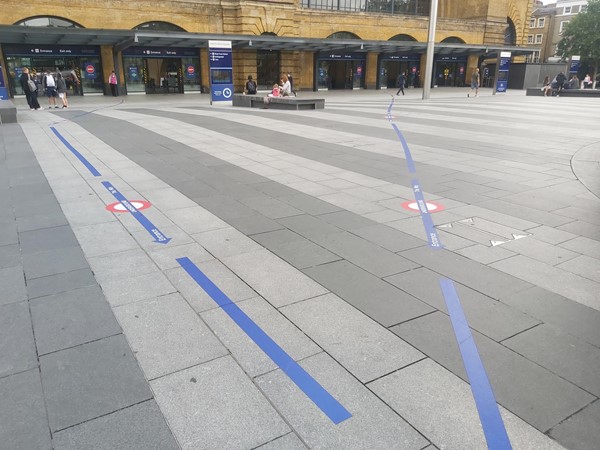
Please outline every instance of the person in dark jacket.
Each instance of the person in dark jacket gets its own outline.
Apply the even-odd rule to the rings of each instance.
[[[245,89],[245,93],[249,95],[256,95],[257,93],[257,87],[256,83],[253,79],[252,75],[248,75],[246,84]]]
[[[397,87],[399,88],[396,94],[397,97],[401,91],[403,96],[404,94],[405,96],[404,89],[406,82],[406,78],[403,72],[401,72],[398,76],[396,82]]]
[[[557,89],[557,97],[564,89],[564,85],[567,78],[566,78],[565,74],[561,71],[556,77]]]
[[[24,94],[25,94],[27,103],[29,105],[30,109],[36,109],[32,106],[31,97],[31,92],[28,84],[29,76],[29,70],[28,68],[24,68],[22,73],[20,77],[20,84]]]

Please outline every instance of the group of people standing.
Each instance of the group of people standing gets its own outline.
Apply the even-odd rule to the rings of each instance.
[[[37,110],[41,109],[39,101],[39,95],[45,95],[48,99],[48,109],[61,107],[57,103],[57,98],[61,100],[62,108],[68,108],[67,88],[67,84],[65,79],[59,70],[52,74],[48,68],[41,76],[30,73],[29,68],[24,68],[20,78],[21,87],[26,97],[27,102],[31,110]],[[77,84],[80,83],[75,74],[72,74],[73,82]]]

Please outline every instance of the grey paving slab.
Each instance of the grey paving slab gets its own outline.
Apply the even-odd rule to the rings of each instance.
[[[600,259],[590,257],[585,255],[582,255],[568,261],[557,265],[556,267],[587,278],[596,282],[600,283]],[[597,257],[600,257],[599,253]]]
[[[300,237],[297,235],[299,239],[275,245],[265,245],[266,248],[298,269],[302,269],[319,265],[343,259],[341,257],[306,239]],[[270,233],[264,233],[258,236],[262,236]]]
[[[160,408],[169,419],[169,424],[174,435],[182,449],[211,448],[244,449],[257,447],[291,431],[288,426],[231,357],[227,356],[152,381],[151,385]]]
[[[391,326],[434,311],[432,307],[375,276],[346,261],[339,261],[303,270],[306,274],[365,314],[386,327]]]
[[[600,348],[600,312],[596,310],[539,287],[535,287],[516,294],[502,297],[501,301],[514,307],[543,322],[550,324],[573,336]]]
[[[538,324],[539,321],[514,308],[508,307],[504,303],[500,302],[458,283],[454,283],[457,292],[463,309],[471,327],[476,330],[496,341],[500,341]],[[386,278],[388,282],[437,309],[447,313],[447,307],[439,283],[442,276],[424,267]]]
[[[180,448],[173,437],[165,420],[154,400],[149,400],[67,429],[54,433],[52,442],[55,450],[65,450],[91,448],[98,450],[113,450],[119,448],[123,449],[140,450],[150,449],[157,450],[176,450]]]
[[[305,330],[299,328],[270,304],[260,297],[251,299],[240,302],[238,306],[270,337],[289,355],[297,361],[323,351],[306,335]],[[245,372],[253,377],[264,374],[277,368],[277,366],[243,331],[220,307],[203,313],[201,316],[235,358]]]
[[[600,299],[597,294],[600,290],[600,284],[590,280],[521,255],[517,256],[491,264],[491,266],[533,284],[559,294],[593,308],[600,310]]]
[[[406,368],[388,375],[369,384],[372,390],[436,446],[431,448],[455,449],[459,450],[488,448],[474,400],[469,385],[430,359],[426,359]],[[500,406],[500,411],[512,448],[531,449],[553,449],[558,450],[562,447],[534,428]]]
[[[508,293],[515,293],[528,288],[532,285],[515,277],[476,262],[457,254],[444,250],[435,250],[423,247],[400,252],[402,256],[456,281],[495,299]]]
[[[299,193],[295,195],[282,197],[281,200],[300,210],[305,212],[306,214],[317,215],[324,214],[332,212],[341,211],[341,208],[332,204],[306,194]]]
[[[307,449],[307,448],[298,437],[295,433],[289,433],[257,448],[257,450],[303,450]]]
[[[17,244],[19,242],[16,224],[17,223],[13,220],[7,224],[6,222],[0,223],[0,233],[2,233],[0,236],[0,245],[5,246],[13,244]]]
[[[318,218],[343,230],[350,231],[355,229],[368,227],[376,224],[375,222],[360,215],[347,211],[340,211],[319,215]]]
[[[576,252],[584,254],[591,257],[597,257],[600,253],[600,234],[597,240],[582,236],[579,236],[575,238],[559,244],[559,246],[563,247]]]
[[[315,217],[310,215],[305,214],[297,216],[279,219],[278,221],[281,225],[294,232],[308,239],[315,240],[316,237],[328,234],[340,233],[342,230],[319,217]]]
[[[247,252],[260,250],[261,246],[247,237],[243,233],[233,228],[229,227],[223,229],[204,232],[193,235],[193,238],[207,250],[217,258],[222,258]],[[264,234],[258,234],[255,236],[261,236]]]
[[[489,264],[515,255],[517,254],[504,248],[500,245],[492,246],[488,246],[480,244],[474,244],[476,245],[456,250],[456,253],[483,264]]]
[[[89,268],[80,269],[39,278],[32,279],[27,281],[27,294],[30,299],[48,295],[56,294],[88,286],[97,284],[93,274]]]
[[[2,406],[0,410],[0,438],[3,448],[14,450],[49,450],[53,449],[51,440],[38,367],[31,370],[0,379],[0,396],[2,400]]]
[[[563,332],[550,325],[540,325],[504,341],[503,344],[518,353],[559,375],[565,379],[598,397],[600,392],[600,380],[598,376],[600,372],[600,349]]]
[[[600,241],[600,226],[583,221],[578,220],[558,227],[557,228],[580,236],[595,240]]]
[[[18,244],[10,244],[8,245],[0,246],[0,270],[6,268],[13,267],[21,265],[21,261],[20,250]]]
[[[132,250],[89,258],[90,265],[94,273],[96,278],[101,284],[107,280],[128,279],[140,275],[157,272],[158,268],[145,252],[139,250]]]
[[[423,241],[415,237],[382,224],[379,224],[361,228],[354,229],[350,232],[366,240],[393,252],[398,252],[412,248],[420,247],[424,245]]]
[[[0,269],[0,305],[18,302],[27,299],[27,294],[23,269],[19,264],[14,266]],[[0,251],[4,248],[0,247]]]
[[[259,294],[274,306],[278,307],[327,293],[327,289],[317,283],[285,262],[266,250],[262,250],[224,258],[221,261]]]
[[[170,220],[171,220],[186,233],[191,234],[227,227],[227,223],[212,214],[204,209],[196,205],[189,207],[173,210],[169,210],[167,214]]]
[[[138,245],[129,232],[118,222],[107,222],[105,223],[97,224],[80,227],[75,228],[74,232],[84,252],[87,258],[105,255],[112,253],[136,249]]]
[[[276,221],[258,213],[255,213],[251,215],[242,217],[228,219],[229,224],[243,233],[247,235],[252,235],[258,233],[262,233],[283,228],[283,226]]]
[[[462,215],[466,218],[471,217],[476,217],[488,220],[489,221],[522,230],[525,230],[539,226],[540,223],[531,220],[527,220],[518,216],[514,215],[509,212],[506,213],[492,209],[479,205],[468,205],[454,208],[453,208],[452,212],[456,214]]]
[[[36,278],[59,274],[69,272],[76,270],[89,268],[88,263],[79,247],[67,247],[67,248],[35,253],[23,254],[23,265],[27,281]]]
[[[31,300],[30,305],[38,355],[42,355],[114,335],[119,334],[121,330],[100,288],[96,285]]]
[[[539,241],[532,236],[523,238],[511,240],[501,245],[506,249],[553,266],[574,258],[579,254],[545,242]]]
[[[15,217],[23,217],[44,214],[55,214],[60,213],[61,209],[53,193],[49,193],[35,197],[37,198],[22,201],[14,204],[14,211]]]
[[[578,449],[595,449],[600,441],[600,428],[597,426],[600,421],[600,401],[596,401],[575,414],[553,428],[549,431],[549,435],[567,448]]]
[[[194,261],[198,268],[210,279],[211,279],[228,298],[234,302],[245,300],[256,297],[257,293],[221,262],[215,260],[211,261],[199,262]],[[218,307],[217,303],[191,278],[183,268],[176,268],[165,271],[166,276],[196,312],[202,312]]]
[[[271,219],[275,219],[292,216],[303,214],[304,212],[288,204],[266,195],[261,196],[251,197],[240,199],[240,202],[252,209]]]
[[[184,299],[180,294],[176,293],[152,299],[142,300],[115,308],[114,312],[126,335],[140,365],[146,376],[150,380],[226,355],[227,351]]]
[[[2,377],[33,368],[37,366],[37,359],[29,309],[27,302],[19,302],[0,306],[0,377]]]
[[[541,225],[541,226],[529,229],[527,231],[532,234],[535,239],[551,244],[556,245],[572,239],[576,238],[576,235],[559,229]]]
[[[91,197],[84,203],[78,202],[62,203],[61,208],[69,223],[72,227],[76,227],[104,223],[118,220],[113,216],[115,215],[105,209],[106,204],[97,198]]]
[[[108,279],[102,282],[101,285],[106,299],[113,308],[115,307],[145,299],[158,297],[176,292],[177,290],[162,272],[154,272],[125,279],[112,280]]]
[[[473,331],[473,335],[496,398],[497,402],[539,430],[544,432],[592,401],[594,397],[569,382],[501,345]],[[394,327],[392,331],[440,364],[463,379],[467,380],[463,364],[449,318],[442,313],[437,312]]]
[[[422,354],[390,332],[332,293],[281,308],[281,312],[299,327],[339,363],[360,380],[365,383],[424,358]]]
[[[325,415],[279,370],[269,373],[257,379],[258,385],[309,447],[317,449],[339,448],[350,449],[366,448],[375,449],[421,449],[429,443],[406,422],[347,372],[328,355],[322,353],[301,361],[300,365],[351,413],[352,417],[341,423],[336,425]]]
[[[600,225],[600,215],[597,211],[591,210],[588,208],[582,208],[574,206],[569,206],[560,209],[556,209],[553,213],[571,218],[585,221],[593,224]]]
[[[152,394],[123,335],[117,335],[40,357],[41,375],[51,430],[56,431],[105,415],[152,398]]]
[[[208,252],[199,244],[193,241],[189,243],[179,245],[179,240],[174,240],[168,245],[154,245],[147,248],[147,252],[150,257],[157,265],[162,270],[180,267],[176,260],[184,255],[197,262],[204,261],[208,261],[214,259],[213,255]]]
[[[323,235],[317,235],[312,238],[318,244],[330,251],[340,256],[374,275],[381,277],[387,276],[409,270],[419,265],[362,238],[346,232]]]

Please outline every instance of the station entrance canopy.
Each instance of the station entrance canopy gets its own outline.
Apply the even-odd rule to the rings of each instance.
[[[0,25],[0,44],[48,45],[81,45],[112,46],[117,52],[132,47],[167,47],[208,48],[208,40],[230,40],[234,49],[324,52],[360,52],[425,54],[427,46],[426,42],[407,41],[390,41],[299,38],[260,35],[262,36],[240,35],[206,34],[182,32],[161,32],[130,30],[111,30],[101,29],[34,27]],[[527,55],[540,50],[535,48],[475,44],[435,43],[435,55],[446,56],[462,56],[475,55],[493,59],[502,51],[510,51],[512,56]]]

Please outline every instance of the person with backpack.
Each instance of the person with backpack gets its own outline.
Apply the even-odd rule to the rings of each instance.
[[[56,98],[58,97],[58,93],[56,89],[56,82],[54,76],[51,74],[49,69],[47,69],[46,72],[42,78],[42,85],[48,99],[49,104],[48,109],[55,108],[60,108],[56,103]]]
[[[245,93],[249,95],[256,95],[257,91],[257,87],[256,83],[253,79],[252,75],[248,75],[246,84],[245,89]]]
[[[62,75],[60,71],[58,72],[57,73],[57,77],[56,81],[58,94],[59,98],[61,99],[63,104],[62,108],[67,108],[68,106],[67,93],[67,89],[66,82]]]

